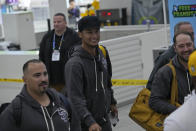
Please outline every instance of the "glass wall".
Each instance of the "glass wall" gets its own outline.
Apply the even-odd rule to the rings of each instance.
[[[25,11],[32,11],[33,15],[34,23],[35,32],[46,31],[47,29],[47,18],[49,18],[49,9],[48,0],[0,0],[1,10],[0,12],[0,24],[2,24],[2,16],[1,14],[6,13],[16,12]]]
[[[32,11],[34,20],[34,24],[35,32],[46,31],[48,27],[47,24],[47,20],[49,17],[49,7],[48,0],[0,0],[0,20],[0,24],[2,24],[2,16],[1,14],[6,13],[14,12],[19,11]],[[80,7],[80,12],[83,13],[85,12],[87,5],[93,2],[93,0],[75,0],[76,5]],[[69,8],[69,0],[65,0],[67,1],[67,8]]]
[[[34,23],[35,31],[38,32],[42,31],[46,31],[48,27],[47,24],[47,20],[49,17],[49,9],[48,0],[31,0],[30,6],[30,10],[33,12],[34,18]]]

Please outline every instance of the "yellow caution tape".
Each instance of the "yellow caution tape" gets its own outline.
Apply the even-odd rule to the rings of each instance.
[[[17,82],[22,83],[24,81],[21,79],[12,79],[4,78],[0,78],[0,82]]]
[[[112,85],[115,86],[124,86],[137,85],[146,85],[148,80],[141,80],[127,79],[112,79]]]
[[[147,84],[147,80],[141,80],[127,79],[112,79],[112,85],[115,86],[126,86],[141,85],[146,85]],[[17,82],[21,83],[24,81],[21,79],[14,79],[4,78],[0,78],[0,82]]]

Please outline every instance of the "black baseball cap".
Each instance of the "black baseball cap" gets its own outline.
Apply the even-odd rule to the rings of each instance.
[[[86,16],[82,18],[81,18],[78,23],[78,28],[79,32],[81,32],[85,29],[96,28],[100,29],[101,24],[97,16]]]

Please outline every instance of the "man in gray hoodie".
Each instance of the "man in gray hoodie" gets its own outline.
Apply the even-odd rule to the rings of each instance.
[[[49,83],[48,80],[48,74],[45,65],[41,60],[33,59],[26,62],[23,67],[23,74],[24,86],[20,94],[16,96],[16,97],[8,107],[1,113],[0,118],[0,131],[70,131],[70,118],[71,113],[68,110],[65,104],[65,99],[63,101],[57,91],[51,88],[48,88]],[[70,104],[67,100],[66,104]]]
[[[68,95],[76,111],[77,115],[81,122],[82,131],[112,131],[111,124],[108,115],[110,111],[115,115],[119,114],[116,107],[116,102],[113,95],[113,91],[111,88],[111,64],[109,60],[106,59],[110,58],[106,49],[106,57],[105,59],[102,51],[98,48],[98,44],[100,39],[100,22],[96,16],[86,16],[81,19],[78,24],[79,35],[82,40],[82,45],[78,47],[72,55],[65,67],[65,82],[68,89]]]

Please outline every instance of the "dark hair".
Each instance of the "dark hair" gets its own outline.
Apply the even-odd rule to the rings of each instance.
[[[184,22],[180,22],[175,25],[174,30],[174,34],[179,33],[177,32],[182,32],[180,30],[180,26],[183,25],[187,24],[192,25],[191,23],[187,21],[182,21]]]
[[[97,16],[87,16],[83,17],[83,18],[79,20],[78,24],[78,28],[79,32],[81,32],[86,29],[88,29],[95,28],[100,29],[101,24]]]
[[[190,36],[192,43],[194,40],[192,34],[188,32],[182,31],[183,32],[178,32],[174,35],[173,40],[175,46],[176,44],[176,37],[181,34],[184,34]]]
[[[61,16],[65,19],[63,20],[66,21],[66,18],[64,14],[62,13],[57,13],[53,16]]]
[[[74,2],[76,1],[74,0],[69,0],[69,3]]]
[[[27,70],[29,63],[43,63],[41,60],[37,59],[30,59],[32,60],[28,60],[23,66],[23,75],[26,70]]]

